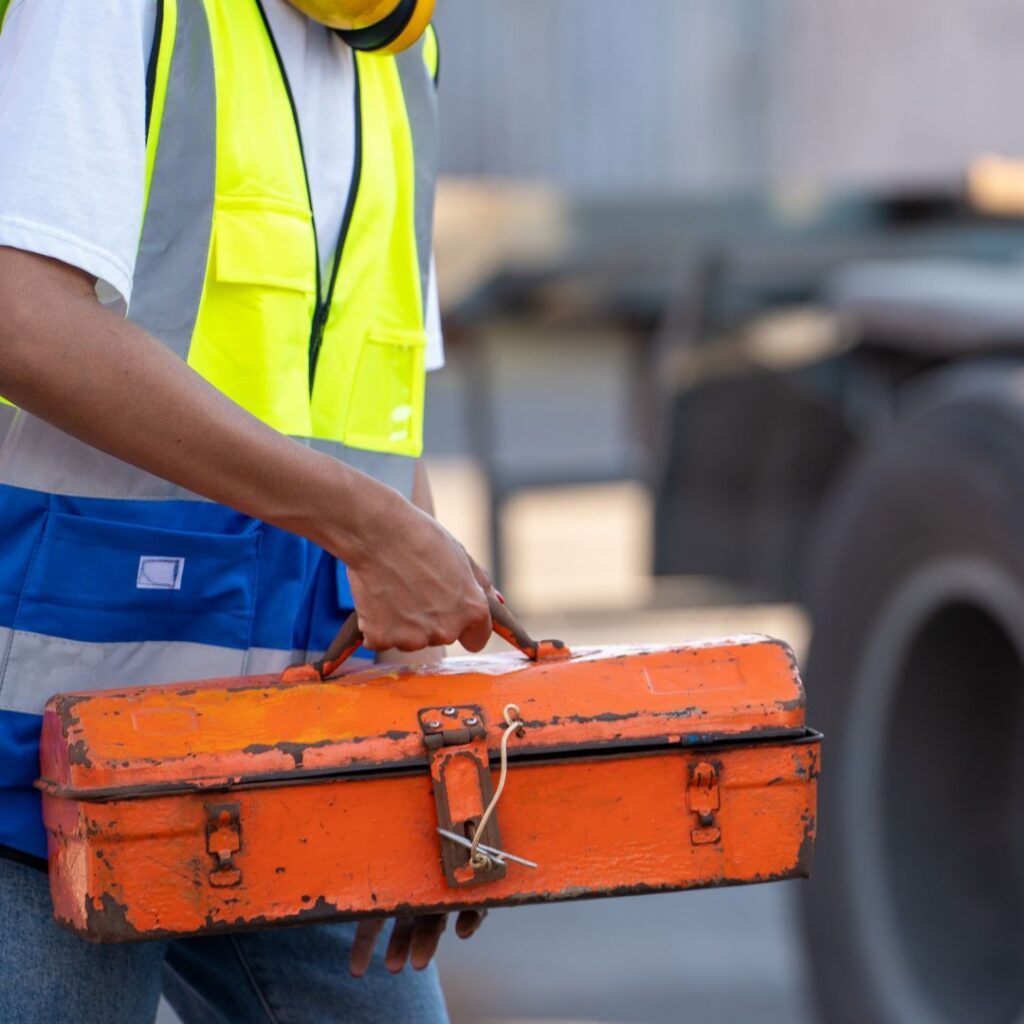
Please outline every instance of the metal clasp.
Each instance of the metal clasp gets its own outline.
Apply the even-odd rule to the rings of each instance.
[[[493,797],[493,791],[483,714],[478,705],[432,707],[421,710],[418,715],[430,761],[430,769],[439,827],[445,831],[472,842],[484,812]],[[449,886],[459,888],[505,878],[506,864],[493,858],[485,867],[473,867],[469,862],[468,847],[443,836],[440,847],[442,866]],[[500,851],[501,839],[495,812],[484,828],[481,843]]]
[[[242,879],[241,870],[234,865],[233,857],[241,848],[240,808],[238,803],[206,804],[207,821],[206,828],[207,850],[216,860],[216,865],[210,872],[208,878],[210,884],[216,887],[229,887],[239,885]]]
[[[717,843],[722,835],[715,814],[720,809],[720,791],[718,771],[715,765],[709,762],[700,762],[691,767],[690,778],[687,793],[687,800],[690,811],[697,815],[699,826],[691,830],[691,840],[694,845],[703,845]]]

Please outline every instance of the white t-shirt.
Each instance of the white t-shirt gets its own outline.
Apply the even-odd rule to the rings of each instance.
[[[0,244],[50,256],[95,276],[100,299],[123,312],[129,304],[144,204],[146,71],[154,33],[157,0],[12,0],[0,37]],[[325,266],[332,260],[352,178],[355,139],[353,53],[337,36],[281,0],[262,0],[286,70],[299,117],[320,252]],[[433,269],[427,307],[427,369],[437,369],[445,363]]]

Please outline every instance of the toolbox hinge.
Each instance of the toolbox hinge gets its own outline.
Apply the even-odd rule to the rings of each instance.
[[[429,758],[431,776],[439,827],[470,840],[474,839],[481,818],[493,795],[493,790],[483,713],[477,705],[426,708],[419,711],[418,716]],[[469,850],[450,839],[440,838],[441,863],[449,886],[459,888],[505,878],[506,866],[490,860],[485,866],[475,867],[469,863]],[[501,848],[497,814],[493,813],[485,827],[480,842],[494,848]]]
[[[691,829],[691,840],[693,845],[705,845],[719,842],[722,833],[716,816],[720,806],[720,795],[719,774],[717,766],[705,760],[691,766],[687,795],[687,800],[690,811],[696,815],[698,827]]]
[[[229,887],[239,885],[242,879],[242,872],[234,863],[234,856],[241,848],[240,807],[238,803],[206,804],[206,821],[207,852],[215,858],[215,865],[208,875],[209,883],[216,887]]]

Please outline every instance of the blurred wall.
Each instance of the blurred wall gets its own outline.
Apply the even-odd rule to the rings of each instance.
[[[1024,122],[1016,102],[1024,87],[1024,5],[1017,0],[638,0],[439,0],[446,171],[542,178],[578,193],[667,192],[734,189],[780,182],[843,183],[956,176],[971,156],[985,149],[1024,154]]]
[[[1024,119],[1019,110],[1024,91],[1024,5],[1018,0],[788,0],[778,8],[791,60],[781,63],[774,105],[774,163],[779,176],[867,181],[918,179],[956,174],[972,156],[989,150],[1024,156]]]
[[[438,0],[438,27],[442,51],[441,89],[446,171],[544,178],[576,192],[664,191],[718,184],[726,187],[757,182],[763,177],[766,36],[770,6],[758,0],[642,0],[630,4],[605,0]]]

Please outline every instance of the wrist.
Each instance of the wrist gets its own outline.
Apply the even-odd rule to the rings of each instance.
[[[407,504],[402,496],[392,488],[335,461],[337,485],[326,492],[323,501],[319,503],[316,515],[320,535],[311,539],[353,568],[360,569],[380,546]]]

